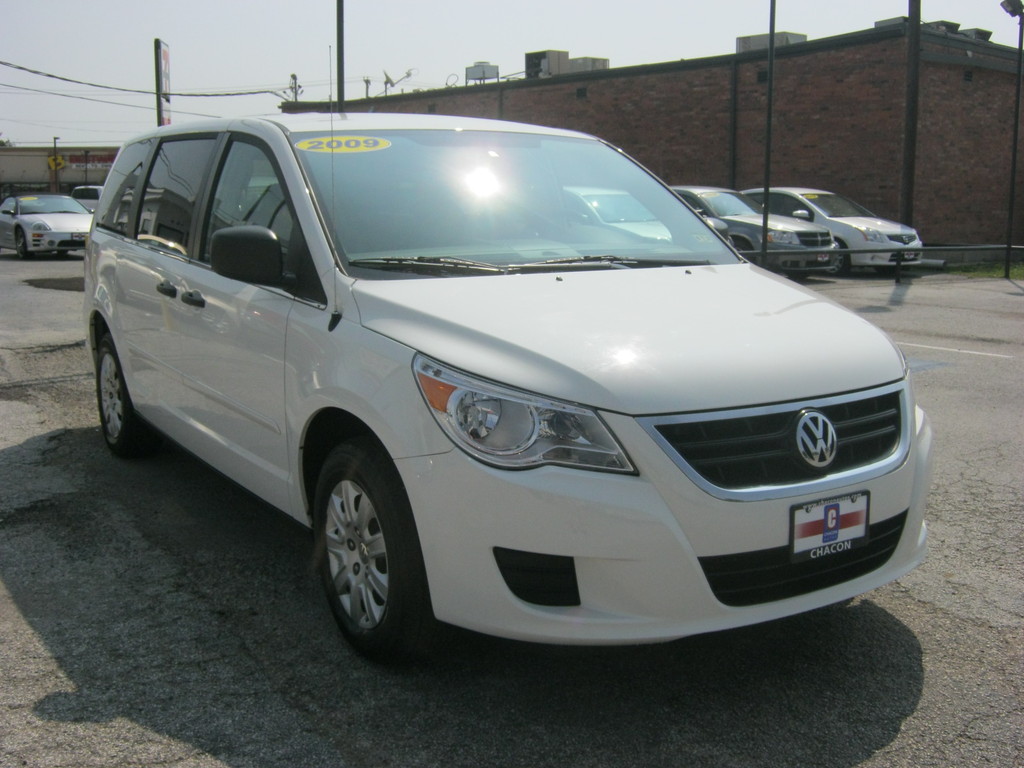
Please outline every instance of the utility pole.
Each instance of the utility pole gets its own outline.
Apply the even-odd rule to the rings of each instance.
[[[345,110],[344,77],[344,0],[336,0],[337,5],[336,18],[337,30],[336,28],[337,46],[336,64],[337,70],[337,111],[342,114]]]

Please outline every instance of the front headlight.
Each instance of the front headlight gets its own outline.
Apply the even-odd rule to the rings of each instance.
[[[879,231],[868,228],[859,228],[859,230],[865,238],[867,240],[873,242],[879,242],[884,243],[888,242],[887,237]]]
[[[768,241],[778,243],[790,245],[799,245],[800,243],[797,233],[785,231],[768,229]]]
[[[44,221],[37,221],[32,224],[31,230],[36,232],[47,231],[51,231],[51,227]]]
[[[414,361],[414,371],[423,396],[438,424],[457,446],[484,463],[507,469],[523,469],[552,464],[588,469],[629,473],[634,472],[633,466],[611,433],[593,410],[565,402],[555,401],[479,379],[418,355]]]

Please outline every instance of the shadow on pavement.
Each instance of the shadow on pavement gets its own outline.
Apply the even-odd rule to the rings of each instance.
[[[456,630],[438,657],[416,666],[383,669],[352,654],[337,632],[309,567],[310,533],[181,453],[170,449],[145,462],[122,462],[108,455],[95,428],[33,438],[45,442],[46,463],[71,467],[73,493],[63,492],[16,509],[0,509],[0,578],[24,619],[71,685],[24,704],[45,724],[106,723],[122,717],[233,766],[590,766],[856,766],[894,740],[920,700],[923,682],[922,649],[909,628],[868,599],[765,625],[651,646],[616,648],[562,648],[503,641]],[[147,762],[129,754],[126,763]]]

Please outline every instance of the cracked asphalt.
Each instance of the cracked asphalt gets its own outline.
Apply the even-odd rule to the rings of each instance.
[[[386,669],[353,656],[338,634],[309,567],[309,533],[182,453],[169,448],[147,461],[125,462],[110,456],[97,429],[92,376],[81,329],[80,259],[20,260],[0,252],[0,768],[135,766],[310,768],[315,766],[560,768],[779,767],[1024,766],[1024,406],[1024,285],[1002,280],[967,280],[939,274],[909,275],[900,286],[875,275],[808,281],[808,285],[883,327],[899,343],[914,370],[917,394],[936,431],[936,472],[928,512],[932,544],[926,562],[909,576],[847,604],[769,624],[652,646],[617,648],[561,648],[527,645],[456,632],[440,655],[420,665]]]

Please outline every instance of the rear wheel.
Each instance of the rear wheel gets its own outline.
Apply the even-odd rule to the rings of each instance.
[[[409,502],[396,467],[381,447],[373,439],[361,438],[339,445],[328,456],[321,471],[314,508],[315,560],[332,613],[346,639],[360,654],[379,661],[394,660],[423,655],[429,649],[436,629],[419,541]]]
[[[135,411],[124,379],[120,362],[110,336],[104,335],[97,348],[96,381],[97,402],[102,433],[109,448],[116,455],[127,458],[146,456],[153,453],[161,443],[159,436],[145,423],[140,419]]]

